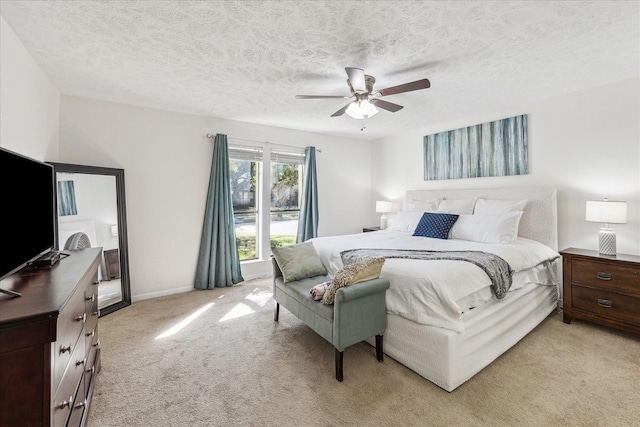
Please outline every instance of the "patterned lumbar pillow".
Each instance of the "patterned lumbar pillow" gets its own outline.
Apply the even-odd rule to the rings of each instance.
[[[327,272],[311,242],[302,242],[304,243],[273,248],[272,252],[281,271],[285,283],[316,276],[326,275]]]
[[[459,216],[458,214],[440,213],[425,212],[423,215],[412,236],[418,236],[442,239],[448,239],[449,232],[457,220]]]
[[[338,270],[333,278],[330,288],[324,294],[322,300],[322,304],[333,304],[337,290],[342,287],[366,281],[375,279],[379,277],[384,263],[384,258],[374,258],[348,265]]]

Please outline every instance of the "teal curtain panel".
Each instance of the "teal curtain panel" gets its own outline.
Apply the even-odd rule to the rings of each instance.
[[[317,230],[319,218],[318,211],[317,172],[316,174],[316,150],[314,146],[305,147],[305,157],[302,196],[298,226],[297,237],[296,242],[300,243],[313,238],[317,237]]]
[[[528,174],[528,166],[527,115],[520,115],[495,121],[425,136],[423,140],[424,150],[424,180],[439,180]]]
[[[216,287],[222,287],[231,286],[244,280],[242,276],[234,229],[234,222],[229,173],[229,154],[227,136],[223,134],[217,134],[215,138],[209,185],[200,247],[196,270],[196,274],[194,286],[197,289],[212,289]]]

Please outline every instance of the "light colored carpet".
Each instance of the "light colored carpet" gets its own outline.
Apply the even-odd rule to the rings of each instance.
[[[334,348],[283,308],[278,322],[274,322],[270,279],[250,281],[230,288],[191,292],[139,302],[100,319],[99,329],[102,351],[102,369],[98,376],[88,420],[88,426],[509,426],[631,426],[640,424],[640,337],[577,321],[569,325],[562,323],[560,313],[554,313],[518,344],[458,389],[448,393],[386,356],[383,364],[376,361],[374,348],[366,342],[347,348],[344,357],[345,379],[341,384],[334,379]]]

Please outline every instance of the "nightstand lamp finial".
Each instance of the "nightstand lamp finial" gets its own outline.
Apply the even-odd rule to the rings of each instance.
[[[606,198],[602,201],[586,201],[586,221],[605,223],[604,227],[599,230],[599,253],[605,255],[611,255],[615,256],[617,254],[616,245],[616,235],[614,229],[609,227],[609,223],[615,223],[622,224],[627,222],[627,203],[624,201],[610,201]]]

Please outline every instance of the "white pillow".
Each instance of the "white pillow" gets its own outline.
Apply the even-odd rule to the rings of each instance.
[[[436,211],[439,205],[442,200],[441,198],[436,198],[438,199],[424,200],[412,199],[408,201],[408,207],[407,205],[409,211],[419,211],[423,212],[430,211]]]
[[[484,199],[478,199],[475,205],[474,214],[481,215],[497,215],[505,213],[523,211],[528,201],[526,200],[506,200]]]
[[[423,213],[422,211],[399,211],[391,218],[390,222],[389,229],[398,231],[413,232],[419,223],[422,217]]]
[[[438,211],[443,212],[462,214],[471,214],[474,212],[475,198],[470,199],[464,199],[450,200],[446,199],[442,200],[438,206]]]
[[[514,242],[518,235],[518,226],[523,212],[513,212],[499,215],[460,215],[450,232],[450,239],[466,240],[483,243],[493,243],[504,244]]]

